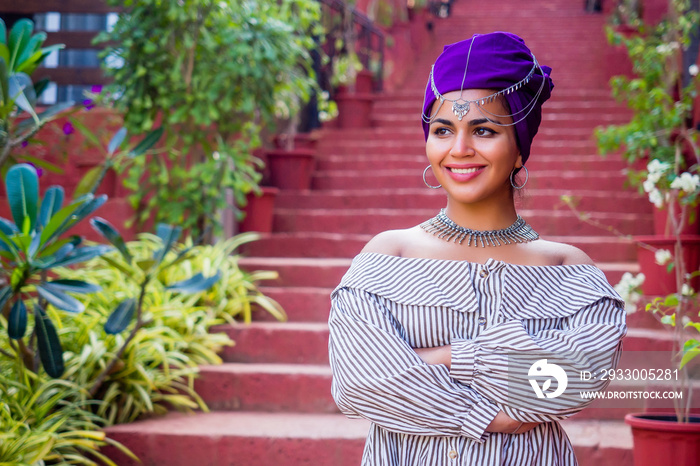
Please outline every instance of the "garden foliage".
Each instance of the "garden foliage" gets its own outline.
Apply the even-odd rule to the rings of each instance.
[[[219,225],[219,212],[235,206],[227,204],[226,192],[230,191],[237,205],[244,205],[246,194],[258,186],[260,161],[251,155],[252,148],[259,145],[260,127],[273,125],[279,112],[307,100],[315,84],[309,53],[315,46],[314,37],[319,35],[319,4],[314,0],[283,0],[272,2],[265,0],[127,0],[108,0],[108,4],[126,7],[112,31],[100,36],[110,44],[104,53],[108,63],[120,63],[106,69],[120,95],[115,106],[124,113],[125,126],[131,134],[140,134],[161,123],[165,129],[168,151],[167,157],[139,159],[129,172],[127,185],[137,193],[132,198],[133,206],[140,210],[142,220],[154,218],[198,233]]]
[[[283,318],[284,312],[256,289],[255,280],[275,277],[272,273],[247,274],[238,269],[236,257],[228,257],[242,243],[257,238],[254,234],[237,237],[215,246],[194,246],[190,240],[179,243],[180,228],[159,224],[155,234],[142,234],[137,241],[126,243],[116,229],[102,219],[93,218],[90,223],[111,245],[86,244],[79,235],[67,236],[72,228],[89,216],[107,200],[89,193],[67,202],[62,187],[50,186],[40,199],[37,172],[31,165],[19,164],[8,169],[6,189],[13,221],[0,218],[0,323],[4,330],[0,335],[0,464],[35,464],[52,463],[93,464],[94,459],[113,464],[99,453],[99,447],[111,442],[100,429],[106,425],[131,421],[146,413],[162,413],[169,409],[207,409],[192,388],[198,365],[221,363],[217,354],[223,346],[233,344],[225,334],[209,334],[210,326],[239,318],[249,321],[250,305],[255,303]]]

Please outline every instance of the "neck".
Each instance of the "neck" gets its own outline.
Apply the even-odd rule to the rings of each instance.
[[[506,198],[498,202],[493,202],[466,204],[458,202],[448,197],[446,212],[447,216],[453,221],[459,225],[466,228],[483,231],[490,230],[498,230],[506,228],[512,225],[517,220],[517,214],[513,200],[509,193],[507,200]]]

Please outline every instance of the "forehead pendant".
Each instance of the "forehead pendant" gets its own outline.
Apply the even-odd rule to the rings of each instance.
[[[470,108],[470,101],[465,101],[464,103],[460,103],[457,101],[453,101],[452,110],[455,115],[459,121],[462,121],[463,117],[469,112]]]

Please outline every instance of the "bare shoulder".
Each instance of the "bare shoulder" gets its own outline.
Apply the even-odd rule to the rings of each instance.
[[[406,229],[404,230],[387,230],[375,236],[366,244],[361,252],[366,253],[376,253],[401,257],[402,253],[405,244],[410,241],[412,234],[412,229]]]
[[[561,265],[596,265],[593,261],[585,252],[578,248],[569,244],[554,242],[553,241],[539,240],[539,247],[543,248],[546,252],[546,253],[556,257]]]

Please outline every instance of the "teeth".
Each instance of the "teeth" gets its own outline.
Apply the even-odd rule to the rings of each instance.
[[[464,174],[473,173],[481,169],[481,167],[475,167],[473,168],[464,169],[454,168],[450,168],[450,169],[453,173],[460,174]]]

